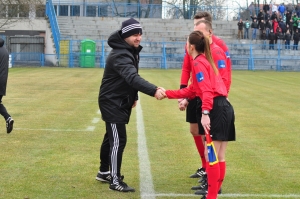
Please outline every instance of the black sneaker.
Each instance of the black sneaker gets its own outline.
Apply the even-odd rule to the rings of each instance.
[[[6,125],[8,135],[13,129],[13,126],[14,120],[10,117],[6,120]]]
[[[197,195],[206,195],[208,192],[208,184],[203,184],[205,185],[201,185],[199,189],[194,193]]]
[[[206,174],[206,173],[204,168],[201,168],[197,169],[196,173],[193,174],[189,177],[192,178],[199,178]]]
[[[135,189],[131,187],[130,187],[124,182],[120,180],[118,185],[114,184],[110,184],[109,189],[122,192],[135,192]]]
[[[207,188],[207,184],[199,184],[198,186],[194,186],[190,189],[193,190],[200,190],[205,189],[206,186]]]
[[[195,190],[199,190],[204,189],[207,185],[207,175],[204,176],[197,182],[201,183],[197,186],[194,186],[190,189]]]
[[[207,174],[204,174],[198,181],[198,183],[202,184],[207,183]]]
[[[99,170],[96,177],[96,180],[107,183],[109,183],[111,179],[111,175],[109,174],[101,174]]]

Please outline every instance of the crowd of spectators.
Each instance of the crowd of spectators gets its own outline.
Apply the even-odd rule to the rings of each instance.
[[[295,6],[290,3],[286,5],[282,3],[278,5],[272,2],[269,4],[265,4],[259,11],[256,16],[255,7],[253,3],[250,4],[249,8],[251,20],[251,25],[247,18],[244,23],[241,18],[237,24],[238,28],[238,39],[249,39],[249,29],[251,29],[252,35],[252,40],[260,39],[263,40],[262,48],[266,50],[266,41],[269,40],[269,49],[274,49],[274,45],[277,44],[277,49],[281,49],[283,44],[285,49],[291,49],[291,41],[294,41],[292,50],[298,50],[300,22],[300,6],[299,4]],[[259,38],[256,37],[259,32]],[[242,34],[244,29],[244,35]]]

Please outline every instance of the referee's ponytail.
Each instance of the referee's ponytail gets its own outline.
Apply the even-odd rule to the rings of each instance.
[[[209,39],[205,37],[201,31],[193,31],[189,36],[189,38],[188,39],[190,44],[195,46],[195,50],[199,53],[204,53],[208,61],[212,67],[216,75],[220,74],[219,73],[218,70],[215,65],[213,60],[211,52],[210,47]]]

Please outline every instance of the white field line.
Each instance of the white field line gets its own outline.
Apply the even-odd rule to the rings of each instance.
[[[85,129],[80,129],[82,130],[78,129],[40,129],[24,128],[14,128],[14,130],[21,130],[38,131],[49,131],[56,132],[60,131],[65,132],[78,132],[89,131],[93,131],[95,130],[95,126],[89,126]],[[99,123],[100,119],[101,118],[93,118],[92,123],[94,124]],[[101,115],[100,110],[97,110],[97,114]]]
[[[156,197],[153,184],[151,170],[149,158],[147,149],[147,145],[144,127],[143,115],[141,105],[141,101],[139,98],[139,102],[138,102],[136,107],[138,138],[137,143],[138,141],[138,150],[140,178],[140,187],[141,199],[155,199]]]
[[[100,120],[100,118],[93,118],[92,123],[95,124],[99,122]]]
[[[86,130],[87,131],[94,131],[95,127],[96,126],[88,126]]]
[[[71,131],[76,132],[91,131],[93,131],[93,129],[89,129],[89,127],[86,129],[80,129],[82,130],[78,129],[40,129],[24,128],[14,128],[14,130],[21,130],[36,131],[50,131],[55,132],[59,131],[64,132],[73,132]]]
[[[300,198],[300,194],[288,194],[284,195],[278,194],[221,194],[217,196],[219,197],[217,198],[263,198],[298,198],[298,199]],[[193,197],[197,197],[197,198],[201,197],[200,195],[190,194],[183,194],[165,193],[161,194],[157,193],[153,195],[148,194],[147,196],[165,197],[175,198],[178,197],[183,198],[181,197],[186,197],[188,198]]]

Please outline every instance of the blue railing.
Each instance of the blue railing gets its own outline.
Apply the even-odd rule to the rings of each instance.
[[[46,16],[48,17],[50,24],[53,38],[56,52],[57,57],[59,60],[60,52],[60,32],[57,20],[56,15],[52,1],[53,0],[47,0],[46,5]]]
[[[292,50],[293,46],[292,44],[290,49],[284,49],[287,47],[284,44],[280,45],[275,44],[274,50],[269,50],[269,44],[266,45],[262,44],[228,44],[231,54],[232,66],[233,70],[263,70],[286,71],[300,71],[299,61],[300,61],[299,50]],[[142,68],[158,68],[162,69],[181,68],[184,55],[184,42],[143,42],[140,44],[144,47],[141,53],[140,66]],[[58,64],[59,67],[68,67],[72,68],[77,67],[86,67],[82,65],[82,60],[86,58],[90,60],[92,59],[94,64],[92,67],[105,68],[105,61],[109,53],[107,41],[101,40],[96,41],[96,49],[95,53],[80,53],[79,46],[80,41],[76,40],[70,40],[70,47],[69,45],[70,52],[67,54],[60,54]],[[12,67],[21,66],[57,66],[56,58],[56,54],[30,53],[12,53]]]

